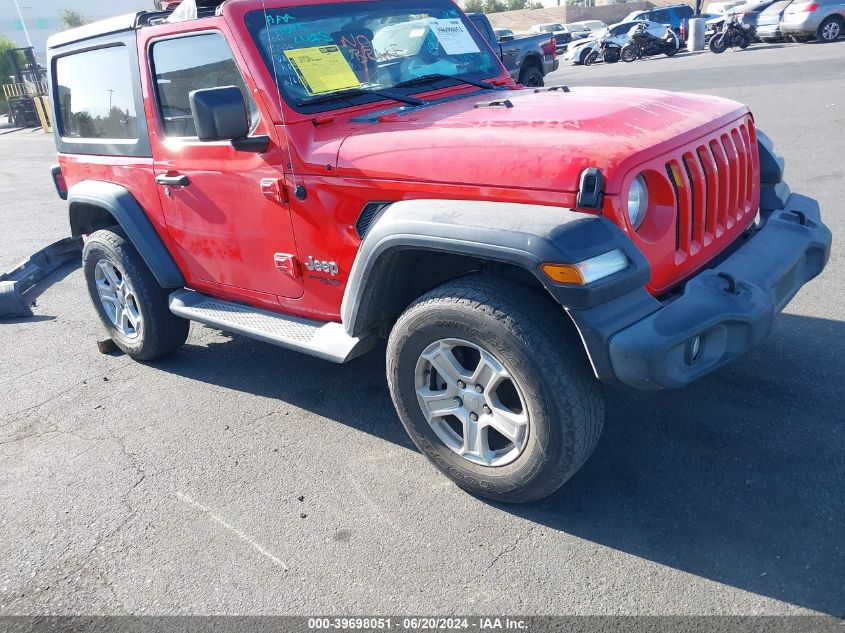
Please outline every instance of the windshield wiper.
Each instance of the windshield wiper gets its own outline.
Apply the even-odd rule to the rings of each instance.
[[[391,92],[366,88],[353,88],[334,92],[305,99],[301,99],[296,102],[298,106],[312,105],[334,101],[347,99],[353,97],[367,95],[371,95],[393,100],[415,106],[420,106],[426,103],[424,100],[414,97]]]
[[[432,73],[409,79],[393,84],[393,88],[398,88],[420,84],[428,83],[440,80],[451,79],[470,85],[486,89],[497,89],[494,85],[484,81],[472,79],[461,75],[452,75],[440,73]]]

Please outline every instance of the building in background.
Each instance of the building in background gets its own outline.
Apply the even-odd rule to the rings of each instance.
[[[28,46],[27,35],[35,49],[36,60],[43,65],[46,60],[46,41],[49,36],[65,27],[59,15],[62,10],[71,10],[79,12],[92,21],[127,13],[153,8],[153,0],[110,0],[106,3],[102,0],[0,0],[0,34],[5,35],[22,47]],[[20,10],[19,15],[16,3]]]

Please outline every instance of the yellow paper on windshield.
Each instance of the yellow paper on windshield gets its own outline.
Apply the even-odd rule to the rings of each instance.
[[[284,53],[310,96],[352,88],[360,87],[360,83],[344,55],[337,46],[331,45],[289,50]]]

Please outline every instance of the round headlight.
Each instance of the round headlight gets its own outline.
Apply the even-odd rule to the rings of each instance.
[[[628,214],[631,225],[635,230],[639,228],[645,217],[648,206],[648,193],[645,180],[642,175],[638,175],[632,183],[628,193]]]

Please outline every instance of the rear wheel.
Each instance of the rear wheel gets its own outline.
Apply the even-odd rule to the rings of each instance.
[[[739,37],[738,45],[740,49],[746,49],[751,45],[751,40],[749,36],[744,34]]]
[[[680,47],[680,41],[677,37],[673,35],[667,43],[669,44],[669,48],[664,52],[667,57],[671,57],[675,55],[679,51]]]
[[[413,442],[440,471],[467,491],[499,501],[526,502],[547,496],[571,477],[593,452],[603,424],[604,406],[599,384],[593,377],[577,337],[564,337],[566,315],[539,292],[495,278],[472,277],[450,282],[423,296],[401,315],[390,334],[387,353],[388,384],[398,413]]]
[[[717,34],[712,37],[709,43],[709,47],[712,52],[718,54],[723,53],[728,47],[728,43],[727,39],[724,34]]]
[[[821,23],[818,30],[818,39],[822,42],[833,42],[839,39],[845,25],[845,21],[837,16],[830,16]]]
[[[130,357],[139,360],[151,360],[167,354],[184,343],[189,333],[189,322],[172,314],[168,306],[168,291],[159,285],[133,245],[129,242],[120,227],[93,232],[88,239],[83,250],[83,269],[90,296],[100,318],[116,345]]]
[[[541,70],[537,67],[533,65],[528,65],[521,70],[518,83],[528,87],[542,87],[544,84],[543,76]]]

